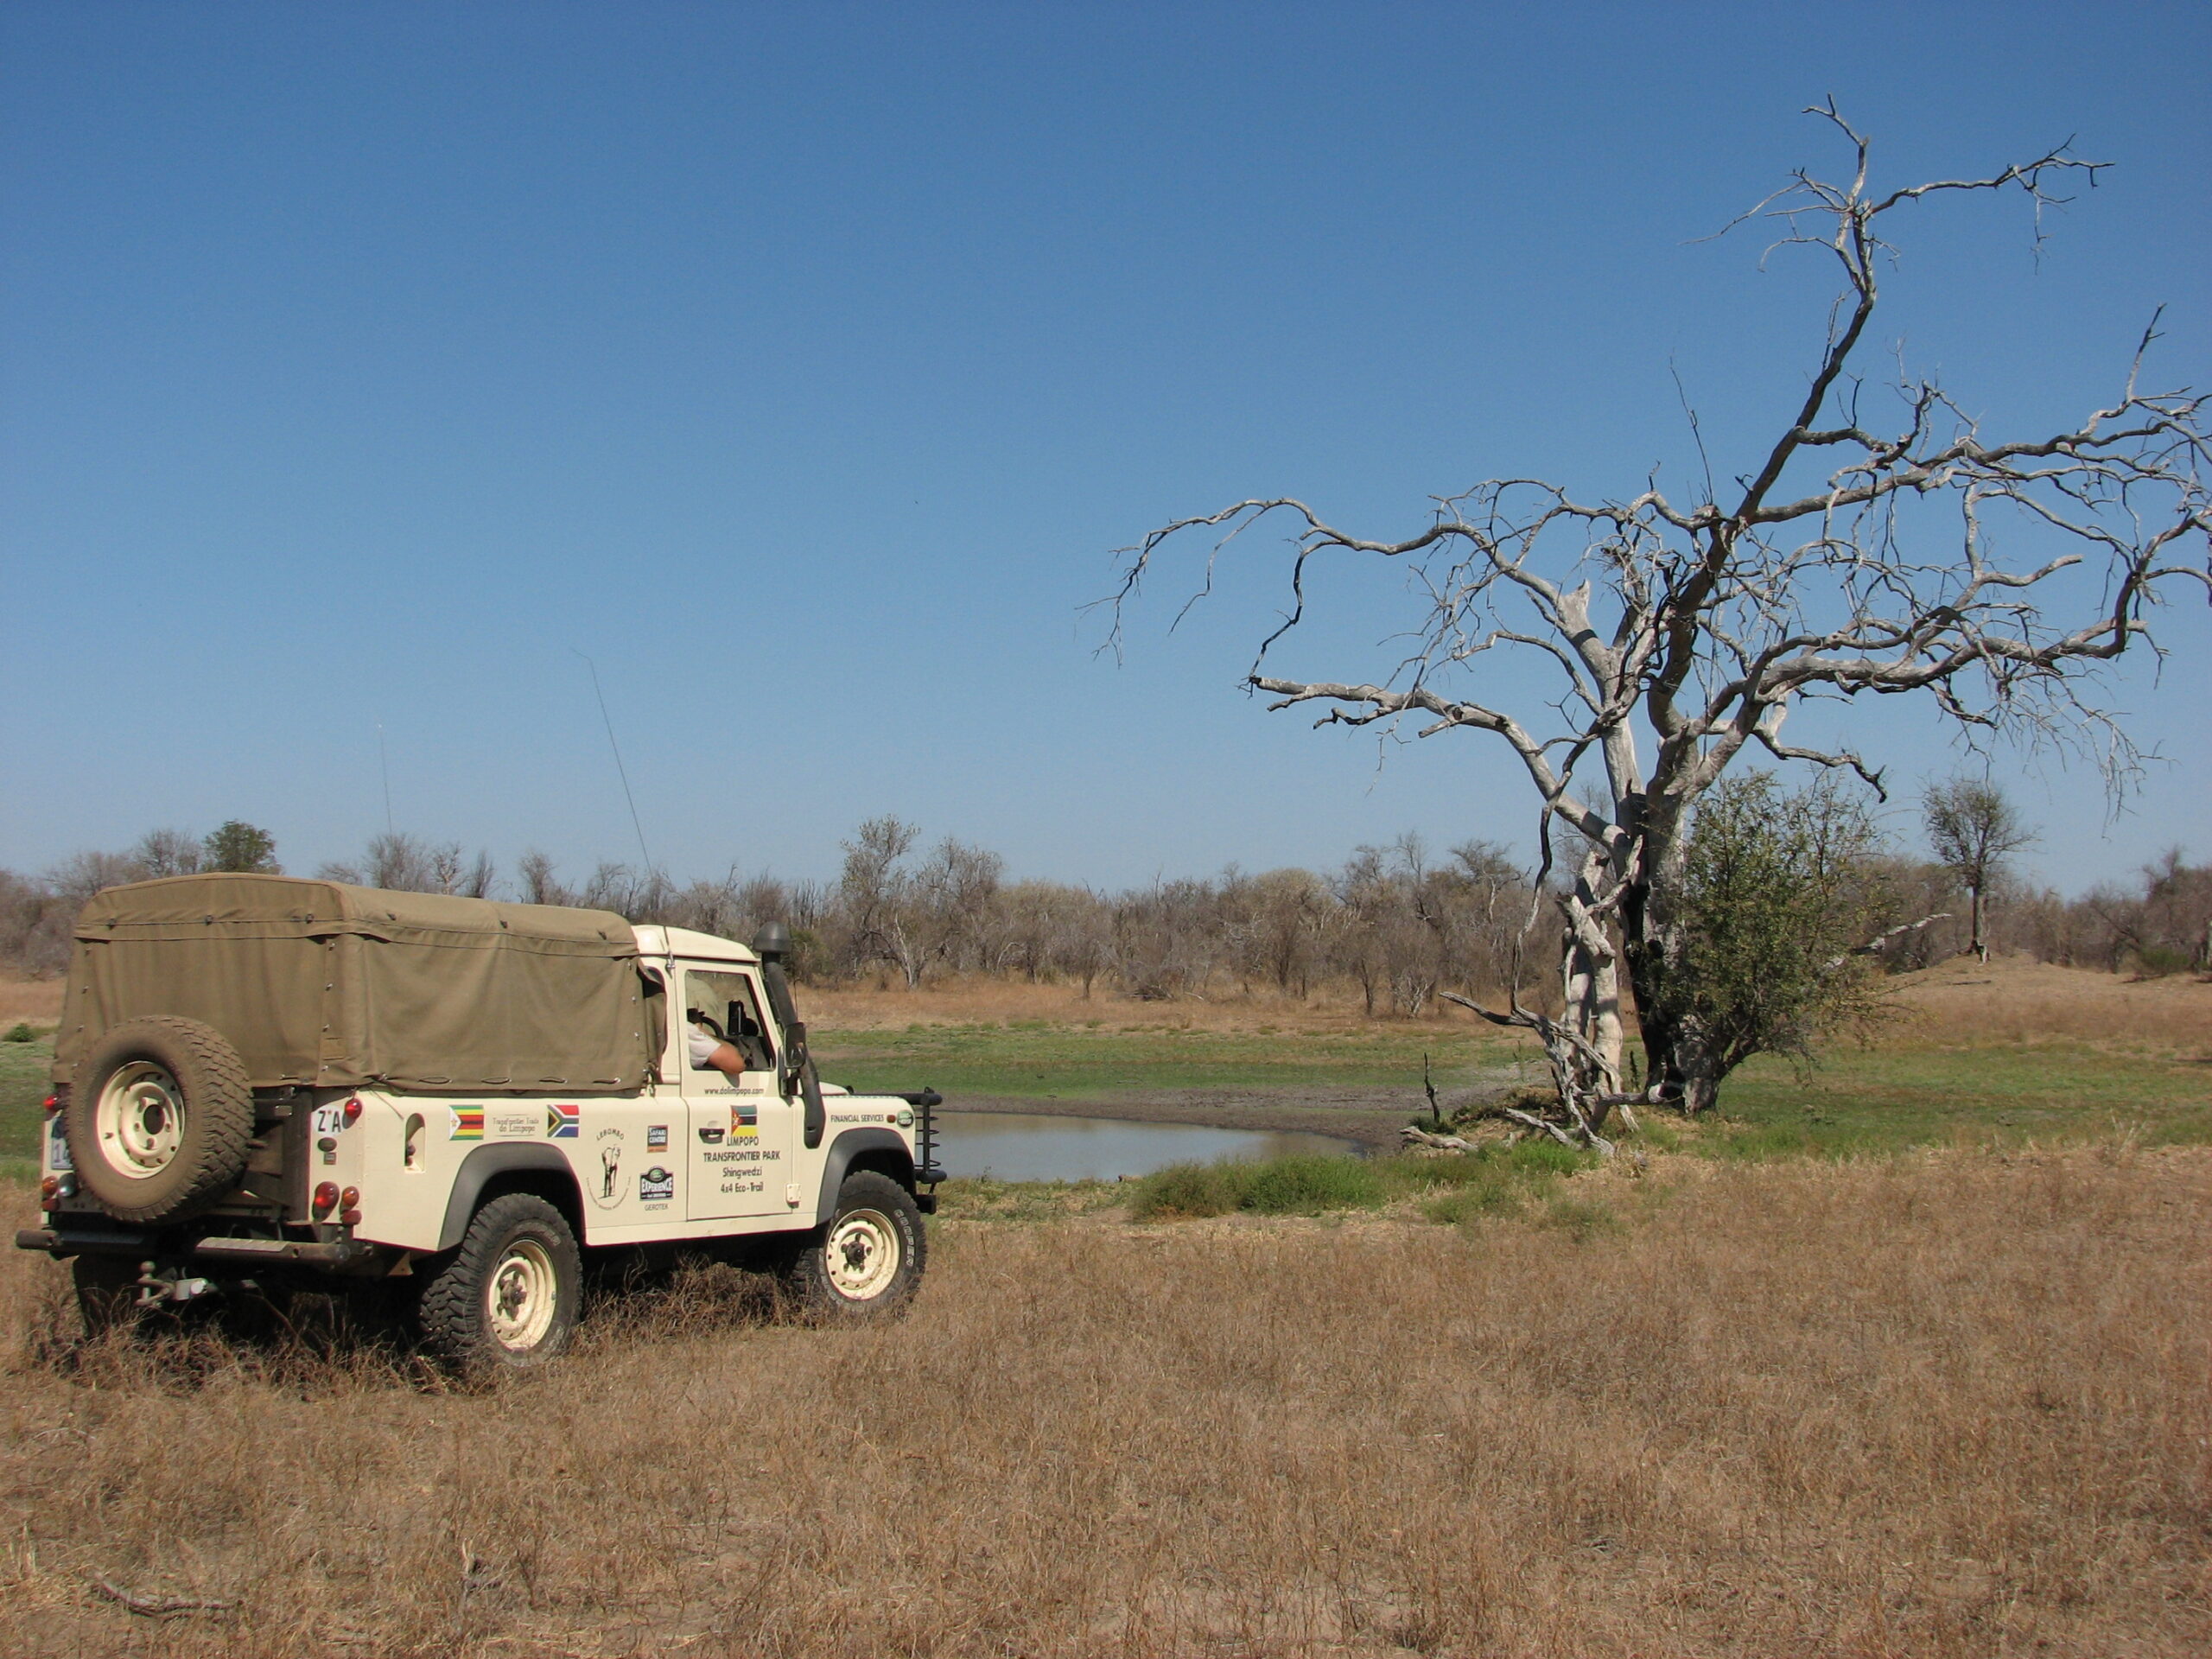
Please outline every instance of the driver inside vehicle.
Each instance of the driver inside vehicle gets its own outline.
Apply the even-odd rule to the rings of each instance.
[[[692,1070],[720,1070],[734,1084],[746,1068],[745,1058],[738,1048],[714,1029],[712,1021],[699,1009],[687,1010],[691,1023],[687,1034],[687,1056]]]
[[[694,971],[686,975],[686,1058],[691,1071],[720,1071],[733,1084],[741,1084],[741,1073],[772,1070],[752,985],[741,976]]]

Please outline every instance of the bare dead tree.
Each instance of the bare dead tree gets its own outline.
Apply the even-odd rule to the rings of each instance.
[[[1373,540],[1339,528],[1294,498],[1254,499],[1163,525],[1125,550],[1109,642],[1119,648],[1126,610],[1168,544],[1190,531],[1219,531],[1192,603],[1210,591],[1214,563],[1239,533],[1278,514],[1294,524],[1287,612],[1262,643],[1247,682],[1276,709],[1322,704],[1321,725],[1414,722],[1419,736],[1469,730],[1498,741],[1524,773],[1541,810],[1540,897],[1552,874],[1554,831],[1564,830],[1573,872],[1559,890],[1560,1016],[1551,1019],[1514,994],[1502,1009],[1454,996],[1486,1019],[1535,1032],[1547,1048],[1573,1138],[1595,1144],[1612,1105],[1648,1096],[1702,1109],[1715,1099],[1719,1063],[1711,1036],[1657,993],[1687,949],[1678,903],[1687,831],[1695,805],[1745,752],[1854,772],[1879,791],[1880,771],[1848,748],[1801,746],[1783,739],[1785,720],[1806,699],[1923,695],[1973,743],[2000,737],[2081,744],[2123,777],[2134,754],[2097,692],[2096,666],[2152,641],[2148,613],[2175,587],[2212,590],[2212,563],[2195,562],[2212,536],[2202,399],[2191,391],[2148,391],[2141,380],[2155,316],[2117,394],[2072,427],[2012,439],[1992,439],[1935,380],[1897,373],[1896,415],[1874,417],[1856,363],[1869,343],[1891,218],[1916,204],[1964,193],[2020,193],[2039,217],[2064,183],[2101,168],[2059,148],[1993,174],[1877,191],[1869,181],[1869,145],[1830,103],[1810,111],[1848,140],[1856,167],[1842,184],[1802,171],[1742,218],[1776,226],[1777,246],[1810,247],[1831,258],[1841,281],[1809,384],[1786,424],[1725,493],[1711,479],[1679,501],[1650,485],[1630,499],[1584,499],[1542,479],[1501,478],[1436,500],[1427,527],[1402,540]],[[1281,677],[1264,671],[1305,619],[1313,562],[1335,554],[1408,565],[1426,610],[1403,660],[1380,683]],[[1623,1091],[1624,981],[1637,995],[1649,1088]]]

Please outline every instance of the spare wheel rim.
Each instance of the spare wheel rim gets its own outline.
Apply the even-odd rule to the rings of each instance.
[[[103,1160],[118,1173],[134,1179],[149,1179],[165,1171],[175,1159],[182,1141],[184,1102],[175,1080],[163,1067],[149,1061],[133,1061],[117,1069],[103,1084],[95,1115],[95,1128]]]
[[[894,1280],[900,1262],[901,1246],[898,1231],[890,1218],[880,1211],[865,1208],[839,1217],[826,1243],[824,1253],[830,1282],[838,1294],[852,1300],[868,1300],[881,1294]]]
[[[558,1277],[550,1252],[539,1240],[524,1237],[508,1244],[493,1274],[487,1288],[486,1312],[492,1336],[501,1347],[519,1352],[533,1350],[544,1340],[553,1323],[558,1298]]]

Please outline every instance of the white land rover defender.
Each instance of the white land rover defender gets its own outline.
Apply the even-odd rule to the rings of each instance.
[[[576,1319],[584,1250],[689,1244],[769,1268],[815,1317],[877,1318],[905,1307],[925,1262],[923,1214],[935,1209],[934,1091],[862,1096],[817,1081],[783,966],[788,933],[764,927],[753,948],[687,930],[633,925],[612,912],[406,893],[273,876],[219,874],[136,883],[101,892],[78,919],[42,1152],[45,1225],[19,1231],[18,1246],[70,1259],[88,1328],[215,1294],[375,1285],[415,1307],[429,1344],[463,1367],[536,1365],[562,1351]]]

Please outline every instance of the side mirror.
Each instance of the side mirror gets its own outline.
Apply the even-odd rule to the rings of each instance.
[[[807,1048],[807,1029],[804,1021],[793,1021],[785,1027],[784,1058],[785,1074],[783,1090],[787,1099],[795,1092],[802,1097],[804,1145],[810,1150],[820,1145],[826,1125],[826,1112],[814,1064]]]

